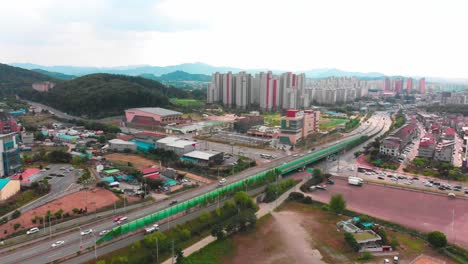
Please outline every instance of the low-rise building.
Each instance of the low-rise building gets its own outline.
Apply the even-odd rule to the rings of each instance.
[[[261,137],[270,138],[278,138],[280,131],[280,129],[275,127],[270,127],[259,125],[261,126],[254,126],[247,130],[247,134],[251,136]]]
[[[41,181],[44,175],[42,174],[40,169],[36,168],[28,168],[23,172],[19,174],[13,175],[15,176],[10,177],[10,179],[20,181],[20,185],[23,186],[29,186],[34,182]]]
[[[453,160],[453,153],[455,145],[455,141],[453,140],[442,140],[444,141],[438,143],[435,149],[434,158],[435,160],[445,162],[450,162],[450,164]]]
[[[0,201],[1,201],[5,200],[19,192],[21,187],[20,185],[20,181],[18,180],[12,180],[8,178],[0,178]]]
[[[177,137],[173,137],[169,136],[170,137],[167,137],[160,139],[156,141],[156,148],[161,149],[165,149],[166,145],[174,142],[179,140],[181,139]]]
[[[22,131],[21,134],[21,140],[23,144],[30,145],[34,144],[34,134],[30,132]]]
[[[195,150],[197,142],[193,141],[185,140],[177,140],[177,141],[167,144],[166,145],[164,148],[166,150],[172,151],[178,155],[179,156],[185,155],[184,154]]]
[[[143,108],[137,108],[129,109],[125,110],[126,122],[134,125],[150,127],[155,126],[160,126],[168,124],[178,124],[182,122],[182,113],[180,112],[174,111],[167,109],[156,107],[145,107]]]
[[[454,140],[455,138],[456,130],[454,128],[448,127],[447,127],[444,132],[442,136],[443,139],[448,140]]]
[[[109,149],[115,151],[123,152],[124,151],[136,151],[137,147],[135,143],[134,142],[126,141],[119,139],[113,139],[108,141],[109,145]]]
[[[291,109],[286,111],[286,116],[281,118],[281,125],[279,139],[280,139],[280,143],[285,144],[294,145],[308,136],[313,133],[318,131],[318,123],[320,115],[320,112],[311,110],[307,110],[301,111],[295,109]]]
[[[73,136],[61,133],[57,133],[55,136],[56,139],[63,142],[71,143],[75,143],[80,138],[77,136]]]
[[[204,166],[214,165],[221,164],[223,161],[224,152],[210,151],[200,151],[196,150],[185,154],[181,157],[182,162],[183,161],[191,162],[193,163]]]
[[[393,137],[388,137],[384,139],[380,146],[379,153],[385,155],[395,157],[399,157],[401,152],[400,151],[401,140],[399,138]]]
[[[436,139],[434,135],[430,133],[426,133],[420,140],[417,157],[418,156],[419,157],[425,158],[429,158],[429,159],[433,158],[435,149],[436,147]]]

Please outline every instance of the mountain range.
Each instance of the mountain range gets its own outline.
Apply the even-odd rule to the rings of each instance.
[[[193,74],[210,75],[215,72],[226,72],[230,71],[234,73],[245,71],[251,73],[255,73],[263,71],[269,71],[266,69],[243,69],[232,67],[218,67],[198,62],[196,63],[188,63],[170,66],[160,67],[162,66],[139,65],[131,66],[109,67],[90,67],[68,66],[46,66],[28,63],[12,63],[10,65],[27,69],[39,69],[51,72],[55,72],[70,75],[79,76],[96,73],[104,73],[130,75],[133,76],[146,75],[145,78],[150,77],[150,74],[160,77],[163,75],[181,71],[186,73]],[[385,76],[384,74],[376,72],[363,73],[361,72],[351,72],[330,68],[323,69],[316,69],[307,71],[303,71],[308,78],[326,78],[332,76],[342,77],[346,76],[349,77],[353,76],[363,78],[379,78]],[[273,73],[281,73],[286,71],[272,70]]]

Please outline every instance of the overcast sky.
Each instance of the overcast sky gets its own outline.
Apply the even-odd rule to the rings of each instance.
[[[0,63],[27,62],[46,65],[117,66],[145,64],[163,66],[194,62],[202,62],[217,66],[229,66],[243,68],[264,68],[297,71],[318,68],[336,68],[352,71],[376,71],[391,75],[395,74],[449,77],[468,77],[468,0],[282,0],[157,0],[153,1],[137,0],[16,0],[3,2],[0,11]]]

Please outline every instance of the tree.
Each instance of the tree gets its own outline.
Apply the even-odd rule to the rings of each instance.
[[[257,206],[253,200],[246,192],[242,191],[235,193],[234,198],[236,204],[242,209],[253,209],[257,210],[258,207]]]
[[[54,163],[70,163],[72,159],[72,158],[71,154],[63,150],[54,150],[47,154],[47,160]]]
[[[21,212],[19,210],[15,210],[11,216],[11,219],[15,219],[20,217],[21,216]]]
[[[438,248],[445,247],[447,244],[447,239],[444,233],[438,231],[435,231],[428,233],[427,238],[428,238],[428,242],[434,247]]]
[[[45,135],[42,134],[42,132],[35,132],[34,135],[34,139],[37,141],[44,141],[46,139]]]
[[[333,195],[330,200],[329,206],[330,210],[338,214],[340,214],[345,210],[346,206],[346,202],[341,194],[336,194],[338,195]]]
[[[106,143],[106,137],[104,135],[100,135],[98,138],[98,142],[102,144]]]
[[[348,232],[345,232],[344,234],[344,238],[345,240],[355,252],[359,251],[359,245],[358,243],[352,234]]]
[[[176,252],[176,264],[180,264],[184,263],[185,258],[183,254],[183,252],[179,247]]]
[[[221,240],[225,238],[225,234],[222,226],[218,225],[216,225],[216,227],[215,225],[211,231],[212,236],[216,237],[219,240]]]

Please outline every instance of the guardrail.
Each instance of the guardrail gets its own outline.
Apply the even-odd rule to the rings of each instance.
[[[105,242],[117,237],[134,231],[141,228],[185,211],[189,209],[205,203],[216,198],[238,190],[242,190],[247,186],[264,180],[269,176],[279,174],[286,174],[296,169],[301,168],[307,165],[339,151],[361,139],[361,136],[355,136],[350,139],[321,150],[308,154],[302,157],[275,167],[266,170],[214,190],[172,206],[138,219],[126,223],[114,228],[107,234],[99,239],[98,243]]]

